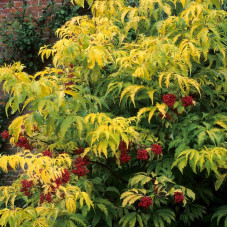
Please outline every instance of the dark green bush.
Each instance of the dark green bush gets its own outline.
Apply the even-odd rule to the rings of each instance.
[[[15,61],[19,61],[23,63],[26,67],[26,71],[30,73],[34,73],[35,71],[40,70],[48,64],[48,61],[44,64],[38,54],[40,47],[48,43],[50,46],[55,40],[56,42],[55,33],[56,29],[60,27],[68,20],[72,17],[78,15],[77,11],[79,7],[72,7],[70,1],[71,0],[63,0],[61,5],[59,5],[54,1],[49,0],[46,5],[42,7],[41,16],[37,18],[29,9],[30,5],[27,1],[23,1],[22,10],[18,9],[13,2],[9,2],[8,7],[12,9],[12,13],[8,17],[3,19],[2,25],[0,28],[0,40],[4,48],[3,55],[3,59],[0,60],[0,64],[9,64]]]

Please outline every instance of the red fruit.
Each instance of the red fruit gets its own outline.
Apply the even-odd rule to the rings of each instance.
[[[181,101],[183,105],[183,106],[187,107],[193,105],[193,97],[191,96],[184,96],[181,100]]]
[[[80,155],[78,158],[77,157],[75,161],[74,159],[74,163],[77,164],[86,165],[90,164],[89,159],[88,155],[87,157],[86,155],[83,159]]]
[[[84,165],[80,164],[76,164],[75,167],[75,169],[72,169],[72,172],[77,175],[80,176],[85,176],[89,171]]]
[[[149,197],[143,197],[139,203],[138,202],[138,206],[144,208],[149,209],[149,208],[152,204],[152,199]]]
[[[43,157],[44,156],[47,156],[51,158],[52,158],[52,152],[47,149],[46,150],[42,152]]]
[[[131,158],[131,156],[128,156],[127,153],[127,146],[125,142],[124,141],[120,141],[119,148],[121,152],[120,159],[121,163],[125,163],[129,161]]]
[[[33,184],[33,181],[32,180],[28,181],[29,180],[25,179],[21,181],[22,187],[27,188],[32,188]]]
[[[45,197],[45,198],[48,203],[52,202],[52,198],[50,193],[48,193]]]
[[[154,153],[156,155],[162,154],[162,147],[161,146],[157,144],[153,144],[152,149],[151,149]]]
[[[143,149],[141,151],[140,149],[137,153],[137,159],[146,160],[148,159],[148,155],[147,150]]]
[[[61,186],[63,182],[62,182],[61,178],[57,178],[54,182],[56,183],[57,187],[55,188],[59,188],[60,184]],[[51,186],[52,186],[52,185],[51,184]]]
[[[62,173],[62,183],[68,183],[70,179],[70,174],[69,170],[65,169],[64,170]]]
[[[28,181],[29,180],[25,179],[21,181],[22,186],[23,187],[19,190],[24,193],[25,196],[31,196],[32,195],[30,191],[33,185],[33,181],[32,180]]]
[[[120,141],[120,143],[118,149],[122,152],[127,151],[127,145],[124,141]]]
[[[166,118],[167,120],[171,120],[171,117],[167,111]]]
[[[173,106],[175,102],[176,98],[177,97],[173,94],[166,94],[168,95],[163,95],[163,100],[166,105],[167,103],[167,106]]]
[[[81,147],[77,149],[76,148],[75,153],[76,155],[80,154],[84,152],[84,148]]]
[[[72,69],[73,68],[73,64],[71,63],[69,63],[69,65]]]
[[[40,205],[45,201],[45,197],[43,193],[42,193],[40,197]]]
[[[6,130],[1,133],[1,137],[5,140],[8,140],[10,136],[9,135],[9,131]]]
[[[175,192],[174,195],[175,199],[175,203],[179,203],[183,201],[184,200],[184,196],[182,192]]]
[[[29,145],[29,143],[28,139],[24,136],[20,136],[16,144],[15,145],[19,147],[24,148],[28,150],[31,150],[32,148],[33,147]]]
[[[131,156],[126,155],[128,154],[124,155],[126,154],[121,154],[120,157],[121,164],[122,162],[123,164],[129,161],[130,161],[131,157]]]

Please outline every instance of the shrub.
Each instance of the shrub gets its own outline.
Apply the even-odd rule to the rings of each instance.
[[[226,178],[226,157],[225,138],[226,122],[224,93],[226,48],[225,43],[226,36],[224,28],[226,13],[216,1],[164,1],[145,0],[130,2],[119,0],[88,1],[92,6],[92,18],[85,16],[73,18],[55,33],[61,38],[51,47],[45,46],[40,49],[41,58],[53,56],[53,66],[31,76],[23,71],[24,65],[18,63],[0,68],[0,81],[5,81],[4,89],[12,95],[6,107],[11,107],[13,113],[27,107],[30,112],[15,119],[9,127],[10,141],[13,145],[18,146],[18,153],[12,156],[0,156],[0,166],[7,173],[7,164],[13,168],[22,168],[25,172],[11,187],[1,187],[1,202],[5,208],[0,211],[1,215],[0,224],[58,226],[146,226],[191,225],[195,223],[210,224],[212,215],[219,220],[223,217]],[[74,0],[79,4],[84,5],[83,0]]]

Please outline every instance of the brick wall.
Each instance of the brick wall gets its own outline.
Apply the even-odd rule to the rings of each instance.
[[[19,0],[13,0],[14,4],[17,9],[10,9],[11,8],[6,7],[7,4],[8,6],[9,0],[0,0],[0,22],[3,17],[8,17],[10,13],[17,10],[21,10],[22,12],[22,8],[23,0]],[[49,0],[24,0],[28,3],[29,7],[29,9],[35,17],[39,17],[41,15],[42,9],[46,4]],[[55,2],[59,4],[60,4],[65,0],[50,0],[54,3]]]
[[[33,16],[36,19],[41,16],[44,6],[45,8],[48,2],[56,3],[59,5],[60,5],[66,1],[64,0],[0,0],[0,27],[3,20],[3,18],[9,18],[11,14],[17,11],[23,11],[22,7],[24,2],[29,6],[26,10],[26,12],[30,12]],[[3,56],[3,54],[5,51],[4,47],[0,41],[0,60]],[[15,3],[13,7],[8,7],[8,4],[11,2]],[[47,30],[45,34],[48,36],[49,34]]]

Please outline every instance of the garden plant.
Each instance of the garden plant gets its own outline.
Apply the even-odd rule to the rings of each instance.
[[[41,48],[39,54],[43,62],[47,58],[52,58],[54,65],[32,75],[23,72],[24,66],[19,62],[0,68],[0,82],[4,82],[3,90],[11,95],[5,110],[20,113],[26,108],[30,111],[26,114],[22,114],[13,121],[8,130],[1,133],[2,137],[18,148],[18,153],[10,156],[4,155],[0,156],[0,166],[5,173],[9,167],[16,169],[22,168],[25,172],[12,185],[0,187],[0,226],[99,226],[127,227],[200,226],[227,226],[227,207],[225,203],[226,194],[227,154],[225,139],[226,127],[225,83],[226,71],[226,13],[223,9],[223,2],[216,0],[141,0],[137,1],[115,0],[88,0],[93,16],[75,16],[55,32],[59,39],[52,47],[46,45]],[[72,3],[84,6],[84,0],[74,0]]]

